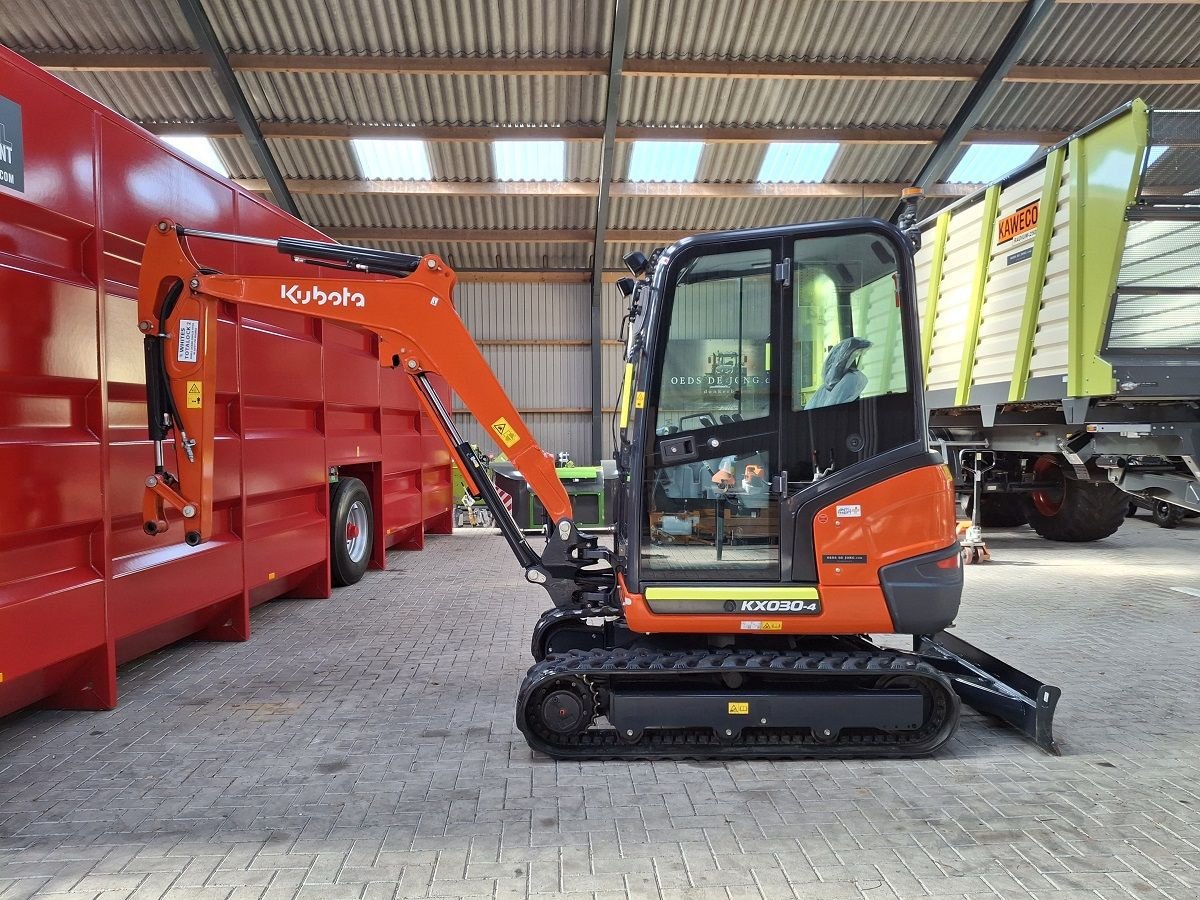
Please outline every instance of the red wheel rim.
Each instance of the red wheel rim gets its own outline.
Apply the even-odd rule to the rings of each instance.
[[[1034,490],[1031,494],[1032,501],[1036,509],[1041,515],[1049,517],[1055,516],[1061,511],[1064,495],[1063,475],[1060,467],[1052,457],[1040,457],[1034,465],[1034,475],[1036,480],[1057,482],[1054,486]]]

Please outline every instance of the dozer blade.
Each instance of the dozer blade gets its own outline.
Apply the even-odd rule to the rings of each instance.
[[[1054,755],[1061,754],[1052,733],[1053,716],[1061,691],[1058,687],[1045,684],[945,631],[933,635],[921,636],[915,640],[914,652],[925,662],[950,677],[953,688],[967,705],[987,715],[998,717],[1021,732],[1040,747]]]

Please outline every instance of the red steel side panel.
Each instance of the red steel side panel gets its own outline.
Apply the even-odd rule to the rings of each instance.
[[[188,549],[177,529],[153,539],[140,530],[142,484],[153,463],[146,435],[142,341],[136,326],[135,288],[145,232],[162,215],[198,228],[267,236],[321,237],[316,231],[178,156],[140,129],[0,47],[0,95],[21,107],[24,189],[0,183],[0,467],[0,706],[0,716],[34,702],[66,708],[109,708],[116,703],[116,664],[190,635],[219,640],[248,638],[250,606],[283,595],[321,597],[329,594],[328,467],[366,480],[377,507],[377,564],[384,563],[383,545],[421,546],[424,530],[444,530],[449,524],[449,463],[443,447],[433,445],[405,380],[378,367],[374,336],[287,313],[222,306],[218,334],[217,442],[214,540]],[[196,251],[205,264],[227,272],[318,274],[268,249],[206,242]]]

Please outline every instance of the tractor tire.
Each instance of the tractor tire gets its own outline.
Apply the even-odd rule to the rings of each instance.
[[[1184,516],[1184,509],[1160,500],[1154,502],[1151,512],[1151,520],[1161,528],[1170,529],[1176,528]]]
[[[1035,462],[1034,473],[1038,481],[1056,482],[1054,486],[1034,491],[1022,499],[1029,526],[1044,539],[1065,542],[1089,542],[1105,538],[1116,532],[1126,517],[1128,506],[1127,496],[1115,486],[1107,482],[1082,481],[1067,475],[1062,462],[1054,456],[1043,456]]]
[[[363,482],[357,478],[341,478],[331,489],[330,504],[331,575],[334,586],[348,586],[357,583],[366,571],[370,562],[373,547],[374,531],[374,522],[371,498]]]
[[[980,499],[980,523],[983,527],[1006,528],[1021,526],[1027,524],[1028,520],[1021,496],[1016,494],[983,494]]]

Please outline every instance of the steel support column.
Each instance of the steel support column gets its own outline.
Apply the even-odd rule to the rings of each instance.
[[[614,0],[614,9],[609,72],[596,213],[596,227],[593,248],[590,313],[591,331],[590,365],[591,370],[590,385],[592,416],[591,442],[592,462],[598,464],[603,454],[603,419],[602,348],[603,328],[602,301],[605,237],[609,214],[610,186],[613,179],[614,154],[623,66],[626,49],[630,11],[630,0]]]
[[[200,49],[208,60],[219,87],[271,190],[277,204],[291,215],[301,218],[299,211],[243,93],[227,57],[220,44],[200,0],[179,0],[180,7]]]
[[[912,184],[926,190],[945,173],[962,142],[999,91],[1005,77],[1018,61],[1036,30],[1053,8],[1055,0],[1028,0],[995,53]],[[895,218],[903,208],[902,203],[896,210]]]

